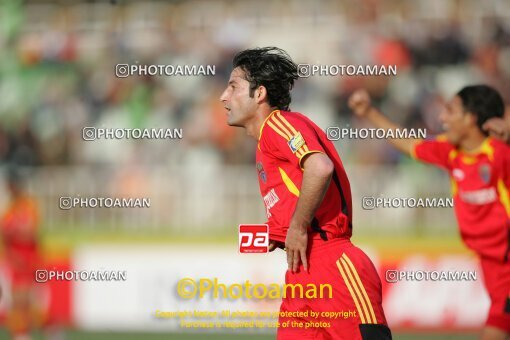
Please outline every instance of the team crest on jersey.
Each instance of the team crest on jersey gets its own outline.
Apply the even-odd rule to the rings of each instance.
[[[268,182],[267,181],[267,176],[265,171],[261,162],[258,162],[256,165],[257,171],[259,176],[264,183]]]
[[[288,144],[292,152],[295,153],[305,144],[305,141],[300,132],[299,132],[291,138],[288,142]]]
[[[478,170],[480,177],[484,183],[484,184],[488,184],[490,182],[491,176],[491,168],[489,164],[482,164],[478,169]]]

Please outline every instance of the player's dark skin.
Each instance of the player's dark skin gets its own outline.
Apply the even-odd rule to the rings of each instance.
[[[314,216],[324,197],[334,171],[334,164],[327,155],[320,153],[313,153],[306,156],[303,162],[303,177],[300,195],[287,232],[285,244],[287,257],[288,269],[293,272],[297,271],[301,262],[306,272],[308,270],[307,250],[308,242],[308,229]],[[261,128],[266,117],[277,108],[270,105],[268,100],[266,87],[258,86],[254,91],[253,96],[250,96],[250,84],[246,79],[244,71],[236,67],[232,72],[227,87],[221,95],[220,100],[227,110],[227,124],[231,126],[244,127],[249,136],[258,140]],[[270,252],[276,248],[276,242],[270,241],[269,248]]]
[[[477,119],[474,114],[465,111],[459,96],[455,96],[446,104],[444,109],[440,114],[439,118],[443,126],[447,140],[461,150],[468,153],[475,152],[482,144],[486,137],[477,125]],[[375,108],[371,104],[370,95],[364,90],[358,90],[351,95],[348,102],[349,106],[357,116],[365,118],[378,128],[389,130],[394,130],[402,128],[395,124]],[[509,130],[503,119],[494,119],[485,124],[483,128],[489,131],[490,135],[504,139],[508,139]],[[496,327],[486,326],[483,330],[481,336],[481,340],[509,340],[510,336],[502,330]],[[407,155],[411,154],[414,144],[422,139],[389,139],[388,141],[396,148]]]

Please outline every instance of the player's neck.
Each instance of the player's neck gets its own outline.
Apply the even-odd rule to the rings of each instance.
[[[477,151],[480,148],[487,137],[482,133],[478,131],[476,131],[462,141],[459,146],[461,150],[468,153],[472,153]]]
[[[259,110],[254,116],[252,120],[246,124],[246,127],[247,135],[257,140],[259,140],[261,129],[263,126],[265,122],[267,117],[275,110],[274,108],[264,107]]]

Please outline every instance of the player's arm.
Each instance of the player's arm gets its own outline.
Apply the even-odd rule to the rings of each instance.
[[[501,140],[510,145],[510,110],[507,110],[506,118],[492,118],[483,124],[483,129],[488,132],[490,136]]]
[[[391,130],[397,130],[402,128],[394,123],[374,107],[372,106],[369,94],[364,90],[356,90],[350,97],[348,101],[349,106],[357,116],[365,118],[371,122],[375,126],[386,131]],[[409,139],[387,139],[391,144],[400,151],[408,155],[411,155],[414,145],[423,139],[415,139],[411,138]]]
[[[303,162],[303,178],[300,191],[300,195],[288,229],[285,243],[287,254],[288,269],[293,272],[297,270],[300,261],[302,261],[305,271],[309,270],[306,255],[308,236],[307,229],[310,225],[315,215],[316,210],[319,208],[328,188],[334,169],[334,165],[327,155],[317,152],[307,155]]]

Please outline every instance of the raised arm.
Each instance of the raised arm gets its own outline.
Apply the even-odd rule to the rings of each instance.
[[[402,127],[394,123],[374,107],[372,106],[370,97],[367,91],[363,90],[357,90],[349,97],[348,104],[352,111],[358,116],[368,120],[377,128],[383,129],[387,131],[390,130],[396,131],[394,130],[402,129]],[[388,141],[396,148],[400,151],[408,155],[411,154],[413,146],[416,142],[421,141],[421,139],[399,139],[395,138],[393,139],[389,138]]]

